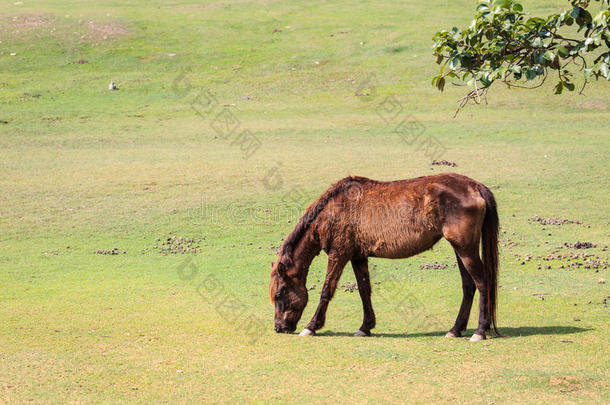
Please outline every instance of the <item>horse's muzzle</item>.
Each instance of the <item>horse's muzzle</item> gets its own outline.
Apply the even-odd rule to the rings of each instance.
[[[296,326],[292,327],[293,326],[284,326],[276,324],[274,328],[277,333],[288,333],[288,334],[292,333],[296,330]]]

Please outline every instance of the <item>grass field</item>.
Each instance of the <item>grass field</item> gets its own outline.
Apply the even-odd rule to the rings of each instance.
[[[262,403],[345,402],[464,403],[609,403],[610,353],[608,267],[608,243],[610,85],[604,81],[590,86],[583,95],[553,96],[551,85],[532,91],[497,88],[489,93],[489,104],[465,109],[454,119],[455,102],[466,88],[449,85],[442,95],[429,84],[437,68],[431,55],[431,38],[435,31],[469,24],[475,1],[210,1],[32,1],[0,3],[0,403],[157,403],[233,402]],[[315,339],[275,334],[268,294],[269,262],[306,205],[337,180],[349,174],[387,180],[454,170],[487,184],[497,196],[502,227],[499,326],[505,337],[478,342],[442,338],[455,319],[461,299],[461,286],[451,247],[443,240],[433,250],[405,261],[373,260],[373,301],[378,323],[372,338],[352,338],[363,317],[358,293],[339,290],[329,309],[326,326]],[[316,284],[299,328],[307,324],[315,308],[325,267],[324,253],[313,264],[307,285]],[[541,15],[570,5],[565,1],[525,1],[524,6]],[[434,166],[425,139],[442,145],[438,158],[457,163],[457,167]],[[565,218],[582,222],[549,226],[530,220],[535,216]],[[407,142],[393,130],[403,119],[419,138]],[[557,248],[578,241],[596,244],[590,249]],[[164,254],[162,242],[174,235],[173,254]],[[341,282],[355,280],[348,266]],[[419,269],[437,261],[447,268]],[[472,310],[470,329],[479,313]],[[96,254],[116,248],[119,254]],[[120,90],[107,90],[113,80]]]

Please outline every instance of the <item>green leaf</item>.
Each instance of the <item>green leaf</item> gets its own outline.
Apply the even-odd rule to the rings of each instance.
[[[536,64],[543,64],[545,63],[544,52],[540,51],[536,51],[532,53],[532,62]]]
[[[444,89],[445,83],[445,78],[440,78],[437,83],[437,87],[441,93]]]
[[[587,24],[591,24],[592,22],[592,17],[590,13],[586,10],[582,9],[581,10],[579,18],[580,18],[584,21],[583,22]]]
[[[449,60],[449,65],[450,69],[455,70],[457,67],[460,61],[460,57],[456,55],[457,56],[455,56]]]
[[[528,81],[534,80],[537,76],[537,72],[535,70],[531,69],[528,68],[525,73]]]
[[[480,78],[481,82],[485,87],[489,87],[492,83],[492,81],[488,79],[489,78],[485,76]]]
[[[555,86],[555,90],[554,94],[561,94],[563,90],[563,84],[564,83],[560,82]]]
[[[510,4],[513,1],[509,0],[499,0],[495,2],[495,5],[499,7],[504,8],[504,9],[509,8]]]
[[[543,43],[541,38],[540,37],[536,37],[532,42],[532,46],[538,48],[543,47]]]
[[[507,68],[503,66],[497,70],[498,74],[498,78],[499,77],[503,79],[504,79],[507,72]]]
[[[564,87],[565,87],[570,91],[574,91],[575,87],[575,85],[573,83],[567,82],[565,84],[564,82]]]

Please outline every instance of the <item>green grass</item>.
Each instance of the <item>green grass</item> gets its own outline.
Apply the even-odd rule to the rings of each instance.
[[[584,94],[552,95],[551,85],[535,91],[492,89],[488,105],[467,108],[454,120],[455,102],[466,90],[450,85],[442,95],[429,84],[435,69],[430,38],[437,29],[468,25],[475,6],[472,1],[390,2],[255,1],[217,2],[161,1],[91,2],[72,0],[0,4],[0,122],[0,173],[0,403],[96,402],[115,403],[269,402],[558,403],[608,403],[609,354],[608,309],[601,303],[608,295],[608,269],[568,269],[536,259],[566,242],[589,241],[598,245],[587,251],[608,261],[608,162],[609,83],[593,83]],[[313,339],[274,334],[267,285],[274,248],[291,229],[304,206],[342,176],[354,174],[390,180],[446,171],[413,145],[406,145],[375,112],[386,96],[395,96],[404,110],[448,148],[442,157],[459,165],[452,169],[490,185],[498,200],[503,238],[499,300],[499,328],[508,337],[479,343],[441,338],[452,325],[461,299],[459,276],[449,244],[404,261],[375,260],[373,303],[379,323],[371,339],[350,338],[362,321],[359,294],[339,291],[330,306],[325,329]],[[250,159],[210,127],[215,115],[200,117],[190,107],[199,88],[211,91],[218,100],[217,111],[230,110],[263,144]],[[203,239],[199,255],[162,255],[152,246],[167,234]],[[316,283],[300,327],[313,315],[326,260],[321,254],[310,270],[309,284]],[[527,220],[534,216],[580,219],[583,225],[544,226]],[[360,84],[373,73],[376,88],[368,101],[356,95]],[[194,89],[184,97],[172,86],[183,71]],[[540,15],[558,8],[551,1],[526,1]],[[283,181],[267,188],[262,179],[275,166]],[[446,269],[420,270],[419,265],[436,261],[450,265]],[[299,194],[297,209],[283,198],[295,187]],[[128,253],[112,256],[93,253],[115,247]],[[349,266],[341,281],[354,281]],[[238,316],[225,316],[232,307],[241,310]],[[106,90],[113,79],[121,90]],[[392,304],[391,297],[403,299],[404,306]],[[469,327],[473,328],[478,312],[474,309]],[[245,325],[255,321],[254,336]],[[526,253],[535,258],[520,265]]]

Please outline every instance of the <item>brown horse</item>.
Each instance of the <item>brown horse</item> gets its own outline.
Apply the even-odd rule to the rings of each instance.
[[[275,307],[275,331],[293,333],[308,301],[306,279],[311,261],[323,250],[328,254],[328,266],[319,304],[313,317],[301,335],[312,335],[324,325],[327,307],[333,296],[345,265],[351,260],[363,306],[365,320],[354,336],[368,336],[376,321],[371,302],[371,288],[368,267],[368,257],[397,259],[410,257],[432,248],[443,236],[454,248],[462,280],[463,298],[455,324],[445,336],[458,338],[466,328],[476,287],[480,295],[480,309],[478,327],[470,340],[482,340],[491,326],[497,335],[496,308],[498,261],[497,241],[499,224],[495,200],[491,191],[482,184],[462,175],[451,173],[397,181],[383,182],[361,177],[347,177],[336,183],[309,206],[281,247],[278,259],[272,266],[269,290],[271,300]],[[479,256],[479,241],[481,241],[483,261]]]

